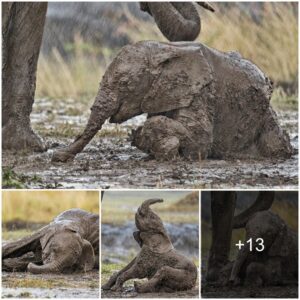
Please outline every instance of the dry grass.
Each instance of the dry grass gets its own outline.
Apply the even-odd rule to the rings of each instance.
[[[95,191],[2,191],[2,218],[3,222],[14,220],[22,220],[30,222],[40,222],[42,223],[51,221],[57,215],[65,210],[72,208],[80,208],[95,213],[99,213],[99,194]]]
[[[238,51],[245,57],[254,62],[275,81],[284,81],[289,82],[297,80],[298,68],[298,22],[297,15],[293,12],[292,3],[271,3],[265,3],[265,7],[263,11],[260,24],[255,23],[250,16],[237,9],[232,9],[226,14],[218,12],[214,14],[208,14],[203,23],[203,30],[199,39],[210,46],[223,51]]]
[[[213,14],[209,13],[203,16],[203,28],[199,40],[214,48],[225,51],[230,50],[237,50],[245,57],[253,61],[276,82],[293,82],[297,80],[298,68],[298,21],[290,3],[266,3],[262,16],[262,20],[260,24],[255,23],[248,15],[235,8],[228,10],[224,13],[218,12],[218,7],[216,3],[217,12]],[[74,57],[67,62],[55,48],[49,57],[41,56],[39,61],[37,85],[37,98],[45,97],[63,99],[72,98],[81,102],[95,97],[104,71],[119,49],[109,49],[104,46],[98,47],[86,44],[80,36],[76,36],[73,47]],[[160,33],[154,23],[141,20],[135,17],[124,6],[125,12],[129,20],[127,26],[119,27],[119,31],[126,31],[132,42],[144,40],[165,40]],[[100,53],[101,60],[98,58]]]

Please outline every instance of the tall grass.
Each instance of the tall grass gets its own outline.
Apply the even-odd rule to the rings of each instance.
[[[71,208],[80,208],[95,213],[99,214],[99,193],[95,191],[2,191],[2,218],[3,222],[14,220],[21,220],[31,222],[40,222],[42,223],[51,221],[55,216],[64,211]]]
[[[230,50],[238,51],[245,57],[253,61],[275,82],[295,82],[298,78],[298,24],[297,15],[293,12],[292,3],[265,3],[260,23],[255,23],[249,15],[235,7],[225,11],[218,8],[216,3],[216,14],[208,13],[203,15],[203,10],[199,11],[203,16],[202,21],[202,32],[197,40],[219,50],[226,51]],[[64,59],[57,50],[53,48],[51,56],[41,56],[39,61],[37,79],[37,98],[46,97],[64,99],[70,97],[79,101],[84,101],[88,98],[95,98],[101,78],[108,65],[119,49],[109,49],[103,44],[98,47],[85,43],[82,37],[76,34],[74,44],[67,46],[72,48],[73,59]],[[127,33],[133,43],[142,40],[155,40],[166,41],[153,22],[142,20],[132,15],[124,5],[124,11],[128,20],[125,26],[120,26],[119,31]]]

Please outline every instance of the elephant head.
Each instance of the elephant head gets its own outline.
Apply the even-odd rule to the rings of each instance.
[[[194,3],[190,2],[140,2],[140,9],[148,13],[154,18],[155,22],[162,33],[169,41],[194,41],[200,33],[201,27],[201,20]],[[215,9],[206,2],[195,2],[199,5],[211,11]]]
[[[42,249],[42,257],[43,265],[37,265],[33,263],[30,263],[27,268],[29,272],[37,274],[42,273],[53,273],[66,271],[75,267],[87,271],[93,269],[95,261],[94,251],[92,245],[87,240],[83,239],[78,231],[75,227],[67,225],[62,228],[54,226],[50,226],[46,233],[40,238],[40,241]]]
[[[163,199],[148,199],[139,207],[136,213],[135,218],[136,227],[137,227],[139,231],[134,233],[134,237],[142,248],[144,245],[150,248],[152,252],[159,253],[164,253],[170,251],[173,247],[169,237],[163,225],[163,223],[159,216],[151,210],[150,205],[163,202]]]

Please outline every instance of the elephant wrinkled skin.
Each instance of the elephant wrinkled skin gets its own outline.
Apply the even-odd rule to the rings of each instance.
[[[101,287],[105,290],[121,291],[125,281],[137,278],[139,279],[148,278],[148,281],[144,283],[134,283],[136,291],[140,293],[161,292],[172,292],[192,289],[196,283],[197,277],[197,269],[193,262],[175,250],[165,229],[162,221],[159,216],[150,209],[149,205],[159,202],[163,202],[163,199],[150,199],[145,201],[139,208],[135,216],[135,221],[138,231],[132,233],[135,239],[141,247],[139,254],[125,267],[117,273],[113,274],[106,284]]]
[[[208,158],[269,158],[277,157],[286,158],[291,156],[293,151],[287,133],[280,128],[275,113],[270,105],[272,90],[272,83],[257,66],[234,52],[224,53],[208,47],[203,44],[191,42],[163,43],[152,41],[146,41],[124,47],[109,66],[102,80],[98,94],[92,107],[88,123],[83,133],[77,137],[75,141],[65,149],[58,150],[52,157],[52,161],[66,161],[71,159],[85,147],[102,126],[107,118],[113,123],[121,123],[133,117],[145,113],[149,114],[145,124],[133,133],[133,145],[142,150],[153,155],[157,159],[172,159],[179,156],[195,160]]]
[[[263,252],[251,251],[248,246],[242,248],[233,264],[230,277],[230,282],[236,285],[241,285],[244,281],[246,285],[253,285],[257,286],[264,285],[278,285],[293,281],[296,282],[298,278],[298,237],[296,232],[292,231],[279,216],[270,211],[262,211],[254,214],[249,220],[246,225],[246,241],[251,238],[254,241],[259,238],[263,238],[264,248]],[[261,242],[253,244],[254,248]]]
[[[28,271],[35,274],[44,273],[55,273],[75,271],[89,271],[99,266],[99,216],[80,209],[70,209],[60,214],[49,224],[30,236],[22,238],[16,241],[7,243],[2,246],[2,271]]]

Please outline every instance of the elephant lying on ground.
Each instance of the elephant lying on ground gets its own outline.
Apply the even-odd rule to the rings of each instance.
[[[2,246],[2,271],[28,271],[35,274],[44,273],[53,273],[68,272],[78,270],[85,271],[89,271],[99,266],[99,216],[79,209],[70,209],[60,214],[49,224],[30,236],[22,238],[16,241],[7,243]]]
[[[246,225],[246,241],[244,242],[245,246],[240,250],[236,260],[234,261],[230,277],[230,282],[236,285],[242,284],[259,286],[262,285],[276,285],[298,280],[298,237],[296,232],[292,231],[279,216],[270,211],[262,211],[254,214],[249,220]],[[262,249],[261,240],[256,243],[254,243],[258,238],[263,239],[264,250],[260,252],[254,250],[255,248]],[[251,237],[253,242],[253,251],[250,251],[249,244],[246,243]]]
[[[134,283],[136,291],[140,293],[157,292],[171,292],[192,289],[196,283],[197,277],[197,269],[193,262],[186,257],[177,252],[174,248],[159,216],[150,209],[149,205],[159,202],[163,202],[163,199],[150,199],[145,201],[139,208],[135,216],[135,222],[138,230],[132,234],[141,248],[139,253],[129,264],[120,271],[111,276],[107,283],[101,287],[105,290],[121,291],[125,281],[136,278],[141,279],[148,278],[148,281],[144,283]]]
[[[149,114],[145,124],[133,132],[133,144],[140,149],[153,155],[157,159],[172,159],[179,155],[189,159],[223,158],[236,158],[291,157],[292,149],[288,136],[279,126],[276,115],[270,105],[272,86],[270,81],[257,66],[241,57],[238,53],[223,53],[199,43],[188,42],[166,43],[147,41],[124,47],[109,66],[102,80],[98,94],[92,107],[88,123],[83,133],[69,146],[54,153],[52,161],[66,161],[71,159],[87,145],[109,117],[111,123],[121,123],[133,117],[145,113]]]

